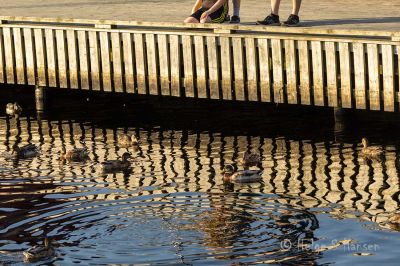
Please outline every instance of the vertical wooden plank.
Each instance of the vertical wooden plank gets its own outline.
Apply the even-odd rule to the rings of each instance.
[[[377,44],[367,44],[368,60],[368,64],[369,86],[369,105],[371,110],[380,110],[380,93],[379,70],[379,59],[378,48]]]
[[[221,62],[222,90],[222,98],[225,100],[232,100],[232,70],[233,66],[231,58],[232,58],[230,38],[226,37],[220,37],[221,53]]]
[[[89,52],[90,60],[91,86],[91,90],[93,90],[97,91],[101,90],[100,69],[100,57],[98,39],[98,35],[96,31],[90,31],[89,33],[88,31],[89,42],[89,46],[90,54]]]
[[[270,55],[268,43],[268,39],[258,39],[259,64],[260,72],[260,79],[261,97],[261,101],[264,102],[271,102],[271,89],[270,91],[271,85],[270,68],[271,64],[270,59]]]
[[[181,51],[179,37],[178,35],[171,35],[169,36],[170,44],[171,76],[171,95],[173,96],[180,97],[181,95],[181,59],[182,61],[181,55]]]
[[[66,32],[67,37],[68,57],[68,67],[70,88],[74,89],[78,89],[79,87],[78,74],[78,57],[79,59],[78,53],[76,35],[76,31],[74,30],[67,30],[67,34]]]
[[[338,107],[338,97],[337,74],[337,64],[336,47],[336,43],[334,42],[326,42],[325,45],[326,59],[327,87],[328,93],[327,91],[328,97],[328,106],[333,107]]]
[[[14,59],[15,61],[14,47],[13,38],[11,28],[3,28],[4,46],[5,58],[6,80],[8,84],[15,84],[15,78]]]
[[[202,36],[194,36],[195,51],[196,65],[195,63],[196,75],[197,87],[198,97],[201,98],[207,98],[207,94],[206,73],[206,67],[205,62],[206,58],[204,47],[204,37]]]
[[[5,73],[6,73],[4,57],[4,51],[3,34],[3,28],[0,28],[0,83],[5,83]]]
[[[47,63],[48,77],[48,86],[51,87],[57,87],[57,59],[56,55],[55,38],[53,29],[45,29],[46,50]]]
[[[80,83],[80,85],[83,90],[89,90],[90,88],[90,66],[89,64],[90,48],[88,45],[88,39],[87,32],[85,31],[78,31],[77,36],[78,36],[79,58],[79,63],[80,73],[79,71],[81,85]]]
[[[111,33],[112,55],[112,62],[114,89],[115,92],[124,92],[123,73],[122,50],[121,43],[121,37],[119,32],[113,32]]]
[[[170,90],[170,70],[169,55],[168,42],[167,35],[161,34],[162,35],[158,35],[158,46],[159,58],[160,74],[160,78],[161,94],[167,96],[171,95]]]
[[[297,82],[297,73],[296,56],[296,52],[295,41],[293,40],[285,40],[285,51],[286,67],[287,87],[287,91],[288,103],[291,104],[296,104],[298,103]]]
[[[244,68],[243,47],[243,42],[241,38],[235,37],[233,39],[232,37],[233,53],[233,59],[235,83],[234,89],[235,91],[235,99],[240,101],[244,101],[245,99],[244,86]]]
[[[247,67],[246,65],[247,73],[247,83],[248,97],[249,101],[258,101],[258,89],[257,91],[258,83],[257,71],[256,56],[256,51],[255,42],[254,38],[247,38],[245,39],[246,51],[246,61]]]
[[[283,67],[282,48],[282,44],[280,39],[273,39],[272,41],[271,39],[272,55],[272,62],[273,76],[274,98],[274,102],[277,103],[284,103],[285,101],[284,89],[283,78]]]
[[[101,73],[102,77],[101,76],[103,90],[107,92],[111,92],[112,90],[111,73],[111,67],[110,46],[110,40],[109,33],[107,32],[100,32],[99,35],[100,39],[100,43],[101,65],[101,69],[102,69]]]
[[[139,33],[135,33],[134,36],[135,46],[136,68],[137,79],[138,93],[141,94],[147,94],[146,75],[146,68],[145,49],[143,35]]]
[[[395,97],[394,74],[394,47],[391,45],[382,45],[382,49],[383,79],[383,89],[384,111],[395,111],[395,103],[396,99]]]
[[[36,59],[34,46],[34,42],[33,38],[32,29],[28,28],[24,28],[23,32],[24,36],[25,54],[26,65],[27,79],[29,85],[35,85],[36,83],[36,72],[35,63]]]
[[[44,37],[43,30],[41,29],[36,29],[38,28],[34,29],[35,47],[36,53],[36,57],[37,63],[36,61],[38,80],[39,86],[47,86],[46,77],[46,56],[44,42]]]
[[[66,42],[65,31],[63,30],[56,30],[57,55],[58,63],[58,67],[59,83],[61,88],[68,88],[68,77],[67,70],[68,66],[67,57],[67,47]]]
[[[341,107],[346,108],[351,108],[352,106],[351,80],[351,75],[350,54],[349,43],[345,43],[341,42],[340,44],[339,42],[340,65],[341,85]]]
[[[214,37],[208,36],[206,40],[207,40],[207,48],[208,64],[209,76],[210,98],[213,99],[220,99],[219,84],[219,74],[218,51],[218,47],[216,37]]]
[[[17,83],[26,85],[25,80],[25,54],[21,31],[23,30],[20,28],[13,28],[14,43],[15,51],[15,63],[16,71]]]
[[[193,61],[192,37],[190,36],[182,36],[183,52],[184,73],[185,77],[184,82],[185,89],[185,93],[186,97],[194,97],[195,95],[194,90]]]
[[[314,104],[318,106],[324,106],[324,75],[323,64],[322,49],[322,45],[321,41],[312,41],[311,44],[312,50],[312,54],[313,76],[313,84],[314,100]]]
[[[306,41],[299,41],[298,43],[299,57],[300,79],[300,90],[301,104],[307,105],[311,105],[310,80],[310,62],[309,55],[308,42]]]
[[[355,94],[356,108],[359,109],[366,109],[367,96],[366,93],[366,74],[365,53],[364,44],[362,43],[354,43],[353,46],[354,63],[355,85]]]
[[[131,33],[122,33],[123,45],[123,50],[125,73],[125,84],[126,92],[129,93],[134,93],[136,92],[135,85],[135,64],[134,66],[135,58],[135,54],[133,49],[133,45],[132,37]]]
[[[158,95],[158,80],[157,63],[158,65],[157,58],[157,54],[156,47],[155,38],[154,34],[146,34],[146,43],[147,57],[148,67],[149,89],[149,93],[152,95]]]

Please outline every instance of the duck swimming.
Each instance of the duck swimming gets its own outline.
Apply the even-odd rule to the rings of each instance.
[[[62,160],[60,161],[78,162],[82,162],[88,159],[89,157],[87,148],[74,148],[74,149],[67,151],[62,154],[61,155],[60,159]]]
[[[46,238],[45,238],[43,243],[44,244],[35,246],[23,252],[24,260],[26,262],[33,262],[44,259],[47,259],[55,255],[55,250],[50,241]]]
[[[106,161],[101,163],[101,168],[103,172],[119,171],[123,171],[128,169],[131,165],[130,158],[131,158],[131,154],[126,152],[122,156],[122,160],[112,160]]]
[[[127,147],[140,145],[139,144],[139,142],[135,135],[121,134],[119,135],[118,136],[118,144],[123,147]]]
[[[377,146],[369,146],[369,142],[368,142],[367,138],[363,138],[362,141],[362,143],[363,147],[361,151],[361,155],[367,158],[378,158],[382,156],[383,156],[384,152],[382,148]]]
[[[13,158],[24,159],[31,158],[37,156],[39,153],[39,148],[33,144],[28,144],[21,147],[20,147],[16,144],[13,145],[13,150],[11,154]]]
[[[224,177],[223,178],[224,182],[245,183],[247,183],[258,182],[262,180],[262,176],[263,172],[262,170],[243,170],[237,171],[235,166],[231,165],[225,165],[223,173],[224,173]]]
[[[17,118],[21,115],[22,111],[22,109],[20,105],[16,102],[14,103],[8,103],[6,106],[6,113],[9,117],[10,116]]]
[[[255,153],[248,152],[246,151],[243,156],[243,157],[240,162],[241,165],[246,169],[253,166],[258,166],[261,162],[260,155]]]

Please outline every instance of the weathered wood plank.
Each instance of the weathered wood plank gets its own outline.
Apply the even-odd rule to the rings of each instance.
[[[171,80],[171,95],[173,96],[180,97],[181,95],[181,48],[179,40],[180,37],[177,35],[171,35],[169,36],[170,44],[170,48]]]
[[[366,88],[366,72],[365,57],[365,53],[364,44],[360,43],[356,43],[354,44],[353,45],[354,65],[355,83],[355,94],[356,108],[359,109],[366,109],[367,105],[366,106],[367,101]]]
[[[147,66],[145,54],[145,47],[144,42],[143,35],[139,33],[135,33],[134,36],[135,47],[136,67],[137,81],[138,93],[141,94],[147,94],[146,76],[146,72]]]
[[[367,44],[368,60],[368,64],[369,86],[369,106],[371,110],[379,110],[381,109],[380,104],[380,92],[379,69],[379,57],[378,46],[375,44]]]
[[[121,41],[121,37],[119,32],[111,32],[112,59],[113,79],[113,83],[114,91],[117,92],[124,92],[123,71],[122,50]]]
[[[129,93],[134,93],[136,92],[135,83],[135,66],[134,62],[136,61],[135,58],[135,54],[133,49],[133,45],[132,34],[130,33],[122,33],[123,45],[123,50],[125,73],[125,84],[126,92]]]
[[[25,55],[26,65],[27,81],[29,85],[35,85],[36,83],[36,70],[35,63],[36,59],[34,46],[34,42],[32,29],[28,28],[23,28],[24,41]],[[0,49],[1,51],[1,46]],[[1,62],[1,57],[0,60]],[[0,77],[1,79],[1,74]]]
[[[158,90],[158,77],[157,64],[158,64],[156,47],[155,36],[154,34],[146,34],[146,49],[147,53],[148,71],[149,89],[149,93],[152,95],[159,95]]]
[[[171,69],[170,68],[168,42],[168,36],[163,34],[162,35],[158,35],[158,51],[159,59],[158,57],[160,68],[160,77],[161,95],[167,96],[171,96],[170,87],[170,73]]]
[[[95,31],[89,31],[88,34],[89,38],[90,60],[91,84],[91,90],[93,90],[97,91],[101,90],[101,84],[100,69],[101,65],[100,60],[100,53],[99,48],[98,33]]]
[[[284,83],[283,78],[283,63],[282,44],[282,40],[278,39],[273,39],[272,41],[271,39],[272,55],[272,60],[273,78],[274,98],[274,102],[277,103],[284,103],[285,101]]]
[[[111,92],[112,90],[111,71],[111,67],[110,46],[110,37],[108,32],[101,32],[99,33],[100,43],[101,65],[101,72],[102,86],[103,90],[107,92]]]
[[[48,80],[48,86],[51,87],[57,87],[57,65],[56,46],[56,42],[54,33],[53,29],[46,28],[45,31],[46,53],[47,62]]]
[[[339,43],[340,60],[341,90],[341,107],[346,108],[350,108],[352,107],[351,76],[350,52],[349,43],[346,43],[343,42]]]
[[[88,44],[88,37],[86,32],[84,31],[78,31],[77,36],[78,36],[79,58],[79,68],[80,81],[80,85],[81,89],[85,90],[89,90],[90,88],[90,56],[90,48]]]
[[[324,106],[325,104],[324,89],[324,73],[323,64],[322,47],[322,43],[319,41],[312,41],[311,43],[312,51],[312,55],[313,77],[313,87],[314,101],[314,105],[320,106]]]
[[[195,56],[196,62],[195,67],[196,71],[197,93],[199,98],[207,98],[207,92],[206,71],[206,61],[205,63],[206,58],[204,41],[204,37],[202,36],[194,36],[195,52]]]
[[[38,79],[38,84],[36,85],[43,86],[47,86],[47,82],[46,80],[47,76],[46,63],[46,58],[44,41],[44,37],[43,30],[41,29],[36,29],[38,28],[34,29],[35,46],[36,54],[36,63]]]
[[[207,40],[207,44],[208,66],[209,78],[210,98],[213,99],[220,99],[219,76],[219,71],[218,50],[217,41],[216,37],[212,37],[209,36],[205,39]]]
[[[184,73],[185,79],[184,77],[185,96],[188,97],[193,97],[195,96],[194,85],[194,73],[193,58],[193,54],[192,37],[190,36],[182,36],[183,52]]]
[[[68,75],[67,77],[68,64],[67,57],[68,59],[67,50],[67,46],[66,42],[65,31],[63,30],[56,30],[56,43],[57,47],[56,51],[57,51],[58,68],[59,84],[60,88],[68,88]]]
[[[309,55],[308,42],[306,41],[299,41],[298,44],[299,56],[300,78],[300,92],[301,104],[308,105],[312,104],[311,103],[310,84],[310,62]]]
[[[221,53],[221,62],[222,90],[222,98],[225,100],[232,100],[232,86],[233,88],[232,79],[232,70],[233,66],[231,48],[231,43],[230,38],[226,37],[220,37]]]
[[[286,83],[287,91],[288,103],[291,104],[297,104],[299,100],[298,98],[297,87],[297,71],[296,56],[296,52],[295,41],[293,40],[285,40],[285,56],[287,84]]]
[[[244,64],[243,47],[243,43],[242,38],[240,38],[234,37],[236,38],[232,38],[233,52],[234,77],[235,81],[234,92],[235,90],[235,99],[239,101],[243,101],[245,100],[244,83]]]
[[[382,45],[382,56],[383,78],[383,89],[384,111],[395,111],[395,105],[396,99],[395,95],[394,74],[394,50],[392,45]]]
[[[326,62],[327,87],[328,105],[328,106],[333,107],[337,107],[338,105],[338,96],[337,71],[337,64],[336,47],[336,43],[334,42],[325,42]]]
[[[21,34],[22,29],[20,28],[13,28],[13,32],[15,52],[15,62],[16,72],[17,84],[26,84],[25,73],[25,54],[22,36],[22,32]]]
[[[258,51],[260,75],[260,83],[261,101],[264,102],[271,102],[271,80],[270,71],[271,67],[270,56],[268,41],[268,39],[258,39]]]
[[[0,28],[0,81],[1,83],[5,83],[5,75],[6,71],[4,57],[4,50],[3,33],[3,28]]]
[[[5,58],[6,80],[8,84],[14,84],[16,83],[15,79],[15,75],[14,60],[15,60],[14,47],[13,37],[12,35],[11,28],[3,28],[4,47],[5,57]]]
[[[247,82],[248,100],[251,101],[258,101],[258,83],[257,66],[256,49],[255,42],[254,38],[246,38],[245,40],[246,52],[246,61],[247,67],[246,65],[247,73]]]
[[[67,39],[68,55],[68,62],[69,82],[69,86],[73,89],[78,89],[79,87],[79,77],[78,73],[79,69],[78,65],[79,63],[78,61],[79,59],[77,41],[76,31],[74,30],[67,30],[66,35]]]

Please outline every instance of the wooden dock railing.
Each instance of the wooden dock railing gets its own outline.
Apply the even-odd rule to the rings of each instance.
[[[337,29],[268,27],[247,25],[200,25],[169,23],[148,23],[124,21],[34,18],[18,17],[0,17],[0,83],[37,85],[49,87],[99,91],[224,100],[268,102],[376,110],[399,111],[399,98],[400,32],[341,30]]]

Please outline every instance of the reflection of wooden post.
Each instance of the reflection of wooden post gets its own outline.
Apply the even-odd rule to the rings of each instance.
[[[36,85],[35,90],[35,95],[36,111],[39,112],[44,112],[45,110],[45,88],[41,86]]]
[[[334,113],[335,125],[334,127],[335,141],[341,141],[344,134],[345,126],[345,112],[343,108],[334,108]]]

